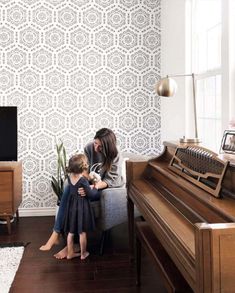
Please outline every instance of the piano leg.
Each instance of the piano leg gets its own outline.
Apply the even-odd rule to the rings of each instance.
[[[136,285],[139,286],[140,286],[141,282],[140,275],[141,277],[141,243],[139,239],[138,238],[137,236],[136,241]]]
[[[131,197],[127,197],[127,201],[128,217],[128,221],[129,239],[129,247],[130,259],[133,260],[134,258],[134,204],[130,198]]]

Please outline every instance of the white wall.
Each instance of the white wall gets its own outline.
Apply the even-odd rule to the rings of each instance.
[[[189,73],[184,69],[186,68],[185,63],[185,0],[162,0],[162,8],[161,23],[162,27],[161,36],[162,40],[161,47],[161,76],[176,74],[180,74]],[[175,79],[178,85],[178,89],[176,95],[171,98],[161,98],[161,136],[162,142],[166,140],[176,140],[184,135],[185,135],[185,81],[184,77],[177,77]]]

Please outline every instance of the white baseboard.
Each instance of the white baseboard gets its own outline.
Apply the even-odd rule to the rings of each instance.
[[[23,208],[19,208],[19,216],[22,217],[27,217],[44,216],[55,216],[56,211],[56,207],[52,208]]]

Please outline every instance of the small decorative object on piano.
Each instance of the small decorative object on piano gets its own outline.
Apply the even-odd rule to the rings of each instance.
[[[221,144],[220,153],[231,153],[235,154],[235,129],[233,130],[225,130],[223,136]]]

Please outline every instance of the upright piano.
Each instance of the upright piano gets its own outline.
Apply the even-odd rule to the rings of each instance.
[[[128,218],[129,222],[130,250],[133,254],[134,244],[134,206],[136,206],[158,240],[194,292],[235,292],[235,162],[234,155],[218,155],[198,145],[189,145],[170,142],[165,142],[162,154],[155,158],[145,161],[137,161],[131,160],[127,161]]]

